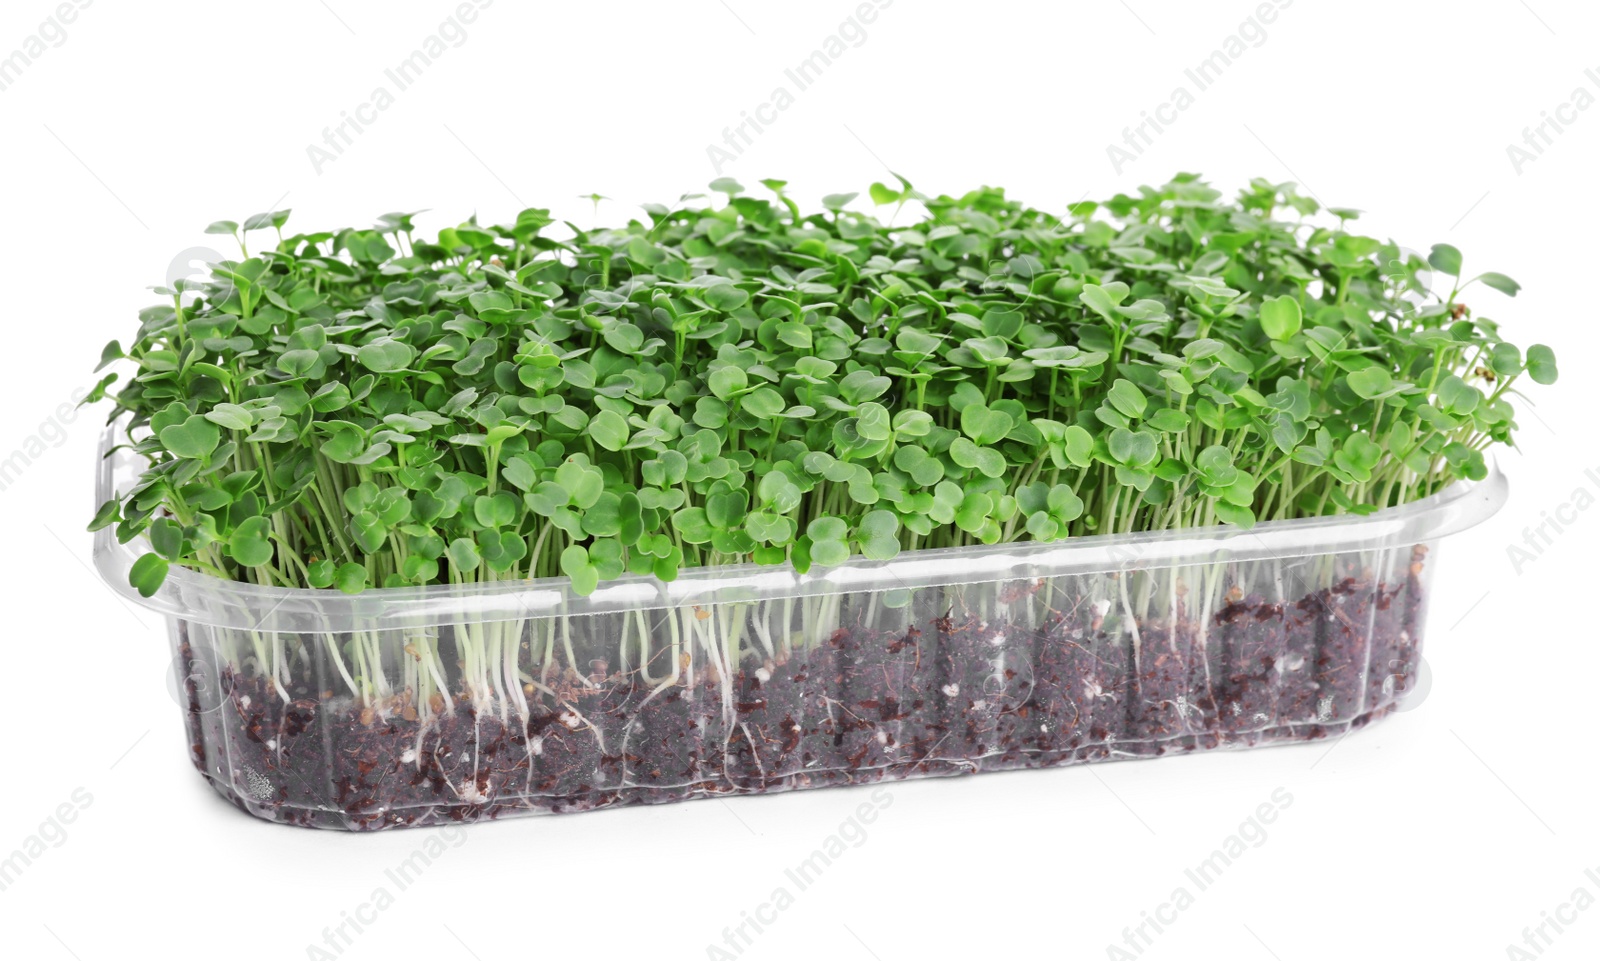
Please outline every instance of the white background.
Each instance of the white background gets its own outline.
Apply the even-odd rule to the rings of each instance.
[[[1148,959],[1498,958],[1582,887],[1600,896],[1593,771],[1597,510],[1562,511],[1575,522],[1519,574],[1506,547],[1585,488],[1600,495],[1594,392],[1596,167],[1600,109],[1588,109],[1519,173],[1506,149],[1583,87],[1600,97],[1600,9],[1579,2],[1298,0],[1132,164],[1117,172],[1105,148],[1160,103],[1253,12],[1254,2],[897,2],[725,172],[746,182],[784,176],[807,202],[902,172],[929,193],[993,184],[1052,210],[1194,169],[1231,192],[1253,176],[1296,181],[1326,203],[1369,210],[1360,227],[1421,250],[1443,240],[1463,248],[1469,270],[1498,269],[1526,286],[1514,301],[1480,288],[1466,298],[1518,342],[1554,345],[1566,376],[1523,408],[1521,450],[1501,457],[1514,491],[1505,510],[1441,551],[1427,650],[1434,682],[1425,704],[1339,743],[890,786],[893,806],[743,956],[896,960],[1000,953],[1098,959],[1281,786],[1294,801],[1252,848],[1143,952]],[[366,223],[385,211],[430,209],[429,230],[468,216],[508,223],[524,205],[594,224],[588,193],[606,194],[601,220],[702,188],[716,175],[706,152],[854,10],[851,0],[526,3],[498,0],[336,160],[317,172],[306,152],[453,11],[451,1],[98,2],[0,94],[0,259],[6,277],[0,457],[30,446],[40,456],[0,494],[7,617],[0,685],[0,858],[22,844],[80,787],[93,802],[0,897],[0,955],[23,959],[153,957],[300,958],[433,832],[354,836],[291,829],[247,819],[205,788],[186,758],[161,619],[118,601],[86,567],[97,410],[68,423],[55,412],[86,384],[104,341],[128,336],[178,250],[225,240],[201,234],[207,222],[290,206],[300,230]],[[702,957],[871,793],[827,791],[489,824],[472,829],[347,948],[343,958]],[[8,0],[0,10],[0,58],[27,40],[55,8],[50,0]],[[1551,959],[1596,956],[1600,909],[1587,908],[1544,951]]]

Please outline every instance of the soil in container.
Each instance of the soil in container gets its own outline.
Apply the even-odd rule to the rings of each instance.
[[[731,634],[727,620],[705,629],[682,617],[679,641],[617,668],[596,657],[570,666],[566,647],[529,627],[534,664],[517,692],[474,690],[458,679],[420,704],[407,689],[363,701],[329,691],[333,676],[311,651],[288,650],[273,675],[223,666],[220,697],[205,697],[204,677],[222,653],[180,634],[180,676],[195,760],[226,796],[252,813],[288,823],[357,829],[488,819],[526,810],[553,812],[909,777],[1049,766],[1217,747],[1314,739],[1352,729],[1389,710],[1417,673],[1424,554],[1416,552],[1392,586],[1369,569],[1336,572],[1328,587],[1282,601],[1225,590],[1203,623],[1192,621],[1187,597],[1163,610],[1056,591],[1039,594],[1037,581],[1005,586],[987,611],[957,610],[952,591],[938,605],[921,598],[891,617],[876,609],[812,608],[838,626],[811,644],[786,626]]]
[[[1257,732],[1276,725],[1278,692],[1281,683],[1278,665],[1286,645],[1283,605],[1270,602],[1259,594],[1251,593],[1230,601],[1217,616],[1223,627],[1224,674],[1221,680],[1219,720],[1225,729],[1249,740]]]

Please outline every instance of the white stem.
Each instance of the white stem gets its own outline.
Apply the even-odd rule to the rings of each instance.
[[[571,640],[570,631],[571,616],[567,616],[560,619],[563,645],[569,664],[581,684],[590,688],[598,688],[597,684],[588,678],[587,673],[581,669],[574,651]]]

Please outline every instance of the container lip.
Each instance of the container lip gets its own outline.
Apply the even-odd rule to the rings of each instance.
[[[141,551],[135,543],[120,544],[109,527],[95,533],[94,566],[112,589],[129,600],[172,617],[222,627],[263,631],[326,631],[374,630],[673,608],[688,604],[717,604],[1169,567],[1201,563],[1291,558],[1351,551],[1410,547],[1470,528],[1492,516],[1508,499],[1508,481],[1493,458],[1487,476],[1481,481],[1460,481],[1424,499],[1365,515],[1338,515],[1265,522],[1248,531],[1228,526],[1086,536],[1057,542],[1023,542],[910,551],[884,562],[853,558],[844,565],[797,574],[790,565],[746,565],[687,569],[673,583],[635,574],[604,583],[591,596],[573,594],[568,577],[526,579],[482,584],[370,589],[356,596],[330,590],[254,585],[174,566],[158,593],[146,599],[129,585],[126,574]],[[95,507],[132,478],[132,454],[113,452],[122,428],[114,424],[101,433]]]

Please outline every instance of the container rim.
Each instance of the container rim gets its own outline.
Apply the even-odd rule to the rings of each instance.
[[[122,597],[170,617],[218,627],[267,632],[348,632],[668,609],[691,604],[706,605],[1148,569],[1227,561],[1278,560],[1342,552],[1407,548],[1470,528],[1492,516],[1508,499],[1508,481],[1492,458],[1487,476],[1481,481],[1460,481],[1424,499],[1364,515],[1338,515],[1265,522],[1248,531],[1229,526],[1087,536],[1046,543],[1028,542],[908,551],[887,562],[855,557],[845,564],[798,574],[790,565],[764,566],[751,564],[685,569],[677,580],[665,583],[649,575],[631,575],[606,582],[588,597],[574,594],[566,577],[512,580],[479,584],[369,589],[356,596],[337,591],[255,585],[173,566],[160,590],[147,599],[130,586],[127,576],[143,541],[119,544],[110,526],[95,533],[93,556],[99,575]],[[114,423],[101,432],[95,508],[136,477],[133,453],[116,445],[122,428]]]

